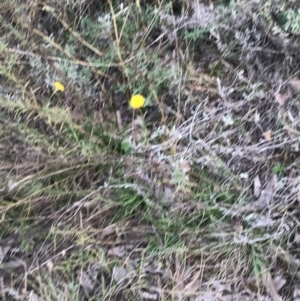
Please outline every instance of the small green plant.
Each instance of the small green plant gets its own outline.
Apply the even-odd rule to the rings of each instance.
[[[210,31],[211,30],[207,28],[200,29],[196,28],[194,29],[189,30],[185,30],[184,29],[183,34],[184,39],[189,41],[194,42],[200,41],[208,36],[209,36]]]
[[[295,35],[299,35],[300,33],[300,10],[296,10],[292,9],[287,9],[282,11],[277,15],[281,25],[285,31]]]
[[[272,172],[276,174],[280,177],[282,177],[284,172],[285,167],[284,166],[282,163],[278,162],[276,162],[273,167],[272,170]]]

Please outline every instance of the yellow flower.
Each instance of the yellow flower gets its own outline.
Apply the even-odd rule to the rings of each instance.
[[[64,92],[65,88],[64,85],[57,81],[55,82],[54,83],[54,87],[56,91],[59,91]]]
[[[132,96],[129,104],[131,108],[136,109],[138,109],[144,106],[145,102],[145,98],[140,94],[136,94]]]

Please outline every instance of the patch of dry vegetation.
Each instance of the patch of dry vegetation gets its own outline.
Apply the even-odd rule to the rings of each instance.
[[[5,0],[0,5],[0,161],[1,196],[0,203],[0,288],[2,300],[185,300],[193,301],[228,300],[300,300],[299,273],[299,242],[300,163],[299,156],[300,85],[298,51],[300,44],[300,7],[296,1],[192,1],[123,1],[34,1]],[[146,101],[144,108],[133,111],[128,104],[133,94],[145,95]]]

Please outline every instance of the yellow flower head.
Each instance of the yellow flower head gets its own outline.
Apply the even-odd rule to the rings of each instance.
[[[131,108],[136,109],[138,109],[144,106],[145,102],[145,98],[140,94],[136,94],[132,96],[129,104]]]
[[[64,92],[65,88],[64,85],[57,81],[55,82],[54,83],[54,87],[56,91],[59,91]]]

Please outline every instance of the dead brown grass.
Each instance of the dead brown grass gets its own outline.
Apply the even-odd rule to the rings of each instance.
[[[299,294],[299,135],[299,59],[294,50],[300,39],[284,21],[284,10],[297,19],[296,7],[286,2],[246,3],[214,1],[209,5],[204,1],[185,4],[157,1],[148,6],[144,1],[126,1],[121,5],[111,1],[24,1],[10,0],[0,4],[0,29],[3,35],[0,41],[0,192],[0,292],[3,300],[253,300],[299,300]],[[138,92],[146,96],[148,106],[133,113],[128,104],[131,95]],[[60,81],[66,89],[62,92],[53,90],[54,81]]]

